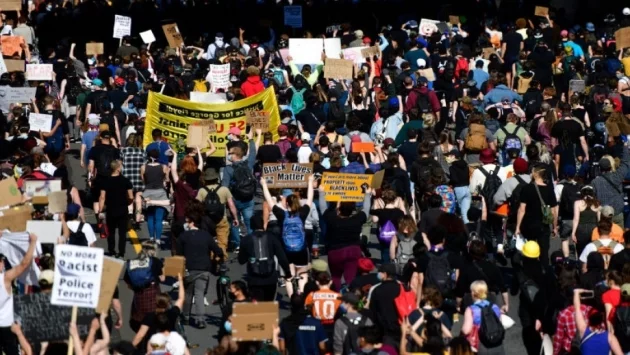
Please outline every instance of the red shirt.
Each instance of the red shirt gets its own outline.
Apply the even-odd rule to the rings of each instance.
[[[249,97],[261,92],[265,90],[263,83],[261,81],[259,76],[249,76],[245,82],[241,86],[241,92],[245,97]]]
[[[608,318],[608,320],[612,322],[614,320],[616,307],[620,304],[621,300],[621,290],[619,289],[611,289],[607,291],[602,295],[602,300],[604,304],[610,304],[614,307],[613,308]]]

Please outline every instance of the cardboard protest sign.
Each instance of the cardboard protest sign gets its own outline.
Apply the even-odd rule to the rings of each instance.
[[[14,177],[10,177],[6,179],[0,180],[0,207],[11,206],[18,204],[22,202],[22,194],[18,187],[17,183]]]
[[[569,89],[571,92],[575,92],[582,93],[585,91],[585,81],[583,80],[570,80],[569,83]]]
[[[124,267],[124,262],[125,261],[110,257],[103,257],[103,264],[100,291],[98,304],[95,311],[100,314],[108,311],[110,307],[112,299],[122,271]]]
[[[2,46],[2,54],[7,57],[21,56],[23,50],[21,46],[23,44],[25,44],[24,38],[20,36],[0,36],[0,42]]]
[[[67,193],[66,189],[61,191],[52,192],[52,193],[48,195],[48,201],[49,203],[48,208],[48,212],[52,214],[61,213],[65,213],[67,210]]]
[[[35,97],[36,87],[18,87],[0,86],[0,100],[4,102],[7,106],[13,103],[30,103],[33,98]]]
[[[426,78],[427,80],[431,82],[436,80],[436,78],[433,68],[430,67],[430,68],[418,70],[419,75]]]
[[[72,312],[72,308],[56,306],[51,304],[51,294],[43,293],[33,293],[25,295],[16,295],[14,299],[15,314],[19,316],[21,320],[21,327],[25,336],[31,344],[34,344],[46,341],[61,341],[69,339],[69,329],[68,325],[71,319]],[[88,335],[91,322],[95,315],[94,310],[86,308],[78,308],[77,317],[77,326],[79,333],[82,338]]]
[[[325,196],[325,200],[329,202],[336,202],[340,201],[349,202],[363,202],[367,190],[371,185],[373,175],[365,174],[354,174],[336,173],[324,172],[321,183],[324,190]]]
[[[198,122],[198,125],[204,126],[208,127],[208,133],[217,133],[217,129],[215,121],[212,119],[208,119],[206,120],[205,120]]]
[[[204,103],[219,104],[226,103],[227,99],[225,93],[198,92],[190,92],[190,101]]]
[[[247,124],[251,126],[253,130],[254,129],[260,129],[264,133],[269,131],[269,127],[270,113],[266,111],[251,110],[247,110],[245,113],[247,120]]]
[[[385,170],[380,170],[374,174],[372,180],[371,187],[375,189],[377,189],[381,187],[382,185],[385,173]]]
[[[453,25],[458,25],[460,23],[460,19],[459,16],[450,15],[449,18],[449,23]]]
[[[32,219],[32,205],[24,205],[7,209],[0,211],[0,230],[8,229],[12,232],[19,232],[26,231],[26,225],[28,221]]]
[[[120,39],[131,34],[131,21],[132,21],[131,17],[123,16],[119,15],[115,15],[115,21],[113,31],[113,38]]]
[[[324,50],[327,58],[340,59],[341,59],[342,52],[340,38],[325,38],[324,41]]]
[[[379,54],[380,51],[378,46],[373,46],[371,47],[363,48],[361,49],[361,53],[364,58],[371,58]]]
[[[483,58],[488,60],[491,55],[496,53],[495,49],[492,47],[485,47],[487,48],[483,48]]]
[[[62,234],[62,223],[64,222],[59,221],[37,220],[29,220],[26,225],[26,231],[37,236],[40,243],[45,244],[57,244],[59,238]]]
[[[29,121],[30,131],[48,133],[52,130],[52,122],[53,116],[49,114],[45,114],[29,113]]]
[[[549,13],[549,8],[547,7],[540,6],[536,6],[535,9],[535,16],[540,16],[544,17],[548,15]]]
[[[312,64],[321,62],[321,56],[324,49],[324,43],[322,39],[302,38],[289,38],[289,51],[290,55],[293,59],[294,63],[299,64]]]
[[[225,64],[219,65],[211,64],[209,74],[206,76],[206,80],[211,83],[212,90],[216,92],[217,89],[226,89],[230,87],[230,64]]]
[[[324,77],[328,79],[353,79],[353,73],[354,65],[353,61],[344,59],[340,59],[326,58],[326,63],[324,69]]]
[[[104,47],[103,43],[86,43],[86,54],[89,56],[95,55],[99,55],[104,53]]]
[[[360,152],[368,153],[372,153],[375,151],[375,147],[373,142],[353,142],[351,145],[352,152],[355,153],[362,153]]]
[[[313,173],[313,164],[282,163],[263,164],[263,177],[269,188],[304,188],[308,187],[308,179]]]
[[[163,275],[177,278],[180,273],[184,278],[185,274],[185,261],[186,263],[185,257],[181,256],[175,256],[171,257],[164,258],[164,264],[163,271]]]
[[[284,6],[284,25],[294,28],[302,28],[302,6]]]
[[[208,143],[209,130],[209,126],[205,125],[188,125],[187,148],[194,148],[199,147],[199,149],[203,149],[207,147]]]
[[[183,38],[176,23],[164,25],[162,27],[163,30],[169,45],[169,47],[174,48],[178,48],[184,43]]]
[[[273,328],[278,324],[279,310],[278,302],[259,302],[257,303],[234,303],[232,315],[232,336],[235,341],[259,341],[273,338]]]
[[[149,44],[155,42],[156,40],[156,39],[151,29],[147,31],[139,33],[142,39],[145,44]]]
[[[25,71],[25,61],[23,60],[18,60],[6,59],[4,60],[7,71],[8,72],[12,72],[16,71],[23,72]]]
[[[22,3],[20,0],[0,0],[0,9],[5,9],[5,11],[12,11],[12,9],[21,9]],[[19,14],[18,12],[18,16],[19,18]]]
[[[29,81],[47,81],[52,80],[53,76],[53,64],[26,64],[26,76]]]
[[[51,300],[51,304],[62,306],[79,306],[87,308],[96,308],[98,304],[99,299],[103,262],[103,249],[78,246],[66,244],[60,244],[55,247],[55,263],[53,288]]]
[[[624,48],[630,48],[630,27],[626,27],[620,29],[615,32],[616,50],[620,50]]]
[[[24,194],[32,199],[33,204],[48,204],[48,195],[53,192],[62,190],[61,186],[61,179],[52,179],[48,180],[28,180],[24,181],[23,190],[24,188]]]
[[[439,32],[443,34],[449,32],[450,28],[450,27],[449,23],[445,22],[438,22],[436,25],[438,29]]]

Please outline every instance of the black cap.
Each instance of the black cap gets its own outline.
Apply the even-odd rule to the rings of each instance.
[[[390,276],[396,276],[397,272],[396,265],[392,264],[383,264],[379,266],[378,271],[379,272],[385,273]]]
[[[355,307],[358,306],[361,300],[360,299],[355,293],[352,292],[348,292],[343,295],[338,297],[338,300],[340,300],[343,302],[350,304]]]

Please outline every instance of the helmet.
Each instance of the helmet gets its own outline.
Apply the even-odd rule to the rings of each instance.
[[[540,248],[537,242],[533,241],[528,241],[523,245],[522,252],[525,257],[535,259],[533,258],[538,258],[540,255]]]

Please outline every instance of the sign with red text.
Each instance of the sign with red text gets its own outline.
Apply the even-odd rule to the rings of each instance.
[[[54,277],[51,304],[55,305],[88,308],[96,308],[98,304],[101,284],[104,250],[100,248],[94,248],[63,244],[55,245],[55,260]]]

